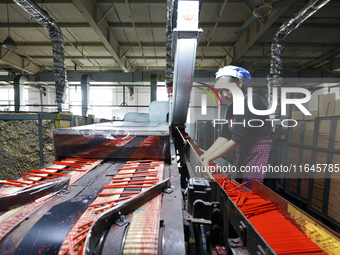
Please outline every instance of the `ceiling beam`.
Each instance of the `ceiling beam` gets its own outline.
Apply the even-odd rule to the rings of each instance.
[[[325,49],[340,48],[340,43],[317,43],[311,42],[307,43],[289,42],[285,42],[285,48],[314,48]],[[65,47],[70,47],[75,45],[78,47],[104,47],[103,43],[99,42],[76,42],[72,45],[65,41]],[[16,42],[18,47],[47,47],[52,46],[50,42]],[[209,47],[233,47],[236,42],[230,41],[228,42],[211,42]],[[142,47],[165,47],[165,42],[141,42]],[[138,42],[117,42],[122,47],[139,47]],[[267,42],[267,43],[258,42],[254,43],[252,47],[270,47],[271,43]],[[205,41],[200,41],[198,47],[204,47],[208,43]]]
[[[35,0],[35,3],[38,4],[73,4],[73,0]],[[129,3],[136,4],[162,4],[166,5],[167,4],[163,1],[165,0],[145,0],[147,1],[141,0],[129,0]],[[96,3],[99,4],[113,4],[111,3],[118,4],[126,4],[125,0],[96,0]],[[11,0],[0,0],[0,4],[16,4]],[[218,1],[219,0],[214,0],[213,3],[215,2],[216,4]],[[243,2],[245,0],[242,0],[239,2]],[[238,0],[234,0],[232,1],[236,1]]]
[[[87,59],[105,59],[110,59],[114,60],[115,59],[111,56],[86,56]],[[53,58],[52,54],[51,56],[44,55],[46,56],[38,55],[33,55],[35,56],[30,56],[35,59],[41,59],[39,60],[46,59],[44,60],[52,59],[54,59]],[[84,59],[86,58],[83,56],[65,56],[66,61],[67,60]]]
[[[37,4],[71,4],[74,2],[71,0],[35,0],[36,5]],[[162,4],[166,5],[166,2],[163,0],[129,0],[129,4]],[[98,4],[126,4],[126,0],[96,0],[97,5]],[[228,0],[228,4],[234,4],[238,5],[242,4],[243,5],[247,3],[247,0]],[[221,0],[202,0],[203,4],[221,4]],[[11,0],[0,0],[0,4],[16,4]],[[340,3],[335,1],[331,1],[328,5],[335,6],[340,6]],[[295,5],[301,5],[301,6],[307,3],[309,1],[305,0],[307,1],[300,1],[296,3],[293,4]]]
[[[4,64],[15,69],[18,69],[25,73],[32,74],[39,72],[41,68],[34,63],[33,63],[31,59],[27,58],[22,58],[14,53],[10,50],[6,50],[2,47],[0,47],[0,62],[2,65],[2,69]]]
[[[338,48],[340,47],[340,43],[317,43],[311,42],[307,43],[291,42],[286,42],[285,44],[285,48],[320,48],[324,49],[329,48]],[[234,41],[230,41],[226,42],[211,42],[208,47],[232,47],[237,43]],[[140,44],[144,47],[165,47],[165,42],[143,42]],[[139,47],[138,43],[136,42],[118,42],[121,47]],[[270,47],[271,43],[270,43],[257,42],[252,45],[252,47]],[[198,47],[206,47],[207,41],[200,41],[198,45]],[[86,46],[86,44],[83,45]]]
[[[16,42],[17,46],[20,47],[52,47],[52,46],[51,42]],[[74,47],[75,44],[78,47],[104,47],[103,43],[99,42],[76,42],[71,45],[69,42],[65,42],[65,47]]]
[[[163,42],[141,42],[141,46],[144,47],[165,47],[165,41]],[[236,43],[234,42],[212,42],[214,43],[210,43],[210,46],[221,47],[231,47]],[[136,42],[118,42],[121,47],[139,47],[139,44]],[[207,43],[207,41],[200,41],[198,47],[205,47],[205,46]]]
[[[135,25],[136,28],[165,28],[166,24],[165,22],[136,22]],[[75,28],[79,27],[82,28],[90,27],[89,23],[83,22],[60,22],[62,23],[58,23],[59,27],[64,28]],[[41,28],[41,25],[37,23],[28,23],[12,22],[10,23],[9,24],[10,28]],[[131,22],[107,22],[108,26],[112,28],[132,28],[133,26]],[[221,22],[218,27],[221,28],[236,28],[240,27],[243,23],[241,22]],[[200,28],[207,28],[214,27],[214,23],[204,22],[200,22],[202,23],[199,23]],[[6,28],[8,27],[8,23],[0,23],[0,28]],[[334,27],[337,25],[333,23]]]
[[[90,25],[88,23],[84,22],[76,22],[72,23],[66,22],[68,23],[58,23],[58,26],[62,28],[82,28],[90,27]],[[11,28],[41,28],[42,26],[38,23],[20,23],[16,22],[18,23],[9,23],[9,26]],[[0,23],[0,28],[7,28],[8,26],[8,24],[6,23]]]
[[[111,56],[87,56],[88,59],[98,59],[96,60],[104,59],[102,60],[109,59],[113,59],[113,57]],[[165,60],[165,56],[145,56],[145,59],[156,60]],[[31,58],[36,59],[52,59],[53,57],[52,55],[50,56],[35,55],[33,56],[32,54]],[[140,59],[144,59],[144,57],[142,56],[126,56],[126,59],[131,60]],[[84,57],[82,56],[65,56],[65,59],[84,59]],[[207,56],[204,58],[209,59],[224,59],[224,56]],[[200,56],[197,56],[197,58],[200,58]]]
[[[281,59],[288,61],[309,61],[317,59],[319,57],[303,57],[289,56],[285,56]],[[241,60],[263,60],[268,61],[272,58],[269,56],[243,56],[242,55]],[[270,63],[269,61],[268,63]]]
[[[82,67],[78,67],[77,70],[82,70],[99,72],[98,71],[93,65],[83,65]],[[150,65],[148,71],[153,70],[159,70],[164,71],[166,67],[165,65],[161,65],[155,66]],[[113,70],[112,66],[101,66],[101,70],[104,71],[111,71]],[[69,71],[74,71],[74,67],[73,65],[69,66],[71,65],[65,67]],[[132,71],[130,72],[139,71],[141,67],[140,66],[130,70]],[[50,68],[53,68],[53,66],[50,66]],[[216,67],[213,68],[216,69]]]
[[[200,67],[196,66],[195,68],[198,70],[211,70],[216,72],[216,70],[221,66],[216,63],[214,66],[210,64],[208,65],[201,65]],[[293,70],[297,70],[299,66],[300,68],[301,66],[301,64],[297,63],[293,64],[287,64],[286,66],[288,71],[289,69]],[[152,70],[163,70],[166,68],[165,65],[161,65],[155,66],[149,65],[149,71]],[[90,65],[91,66],[85,66],[85,64],[82,68],[80,67],[77,69],[80,70],[93,71],[97,71],[97,69]],[[260,65],[262,66],[257,69],[259,70],[268,70],[269,63],[265,64],[267,65]],[[112,71],[112,67],[110,66],[102,66],[102,71],[106,70],[111,71]],[[66,66],[67,70],[72,71],[74,70],[74,66]],[[140,66],[135,69],[130,70],[133,71],[140,70],[141,66]],[[49,66],[52,68],[53,68],[53,66]]]
[[[305,21],[300,27],[302,29],[318,29],[316,28],[325,29],[336,29],[336,30],[340,29],[340,24],[336,23],[317,23]],[[89,23],[85,22],[64,22],[58,23],[59,27],[64,28],[85,28],[90,27]],[[135,25],[136,28],[165,28],[166,23],[160,22],[156,23],[144,22],[136,22]],[[37,23],[20,23],[9,23],[10,28],[41,28],[41,25]],[[243,22],[218,22],[218,28],[231,28],[236,29],[242,26]],[[131,22],[106,22],[110,28],[132,28],[133,26]],[[199,27],[203,29],[210,28],[214,27],[215,23],[211,22],[200,22]],[[271,28],[277,28],[282,25],[284,21],[282,22],[276,22],[272,24]],[[8,23],[0,23],[0,28],[8,28]]]
[[[306,61],[311,61],[317,59],[317,57],[303,57],[289,56],[285,56],[281,58],[285,60]],[[263,60],[267,61],[270,60],[270,56],[243,56],[239,59],[244,60]],[[102,60],[112,59],[113,61],[113,56],[87,56],[87,59],[91,59]],[[165,56],[145,56],[145,59],[152,60],[165,60]],[[54,56],[49,56],[33,55],[35,56],[30,56],[31,58],[36,59],[52,59],[53,57]],[[211,59],[222,60],[226,57],[222,56],[205,56],[204,59]],[[125,57],[129,60],[133,60],[138,59],[136,60],[144,59],[144,57],[142,56],[127,56]],[[84,57],[82,56],[66,56],[65,59],[84,59]],[[197,55],[195,59],[201,59],[201,56]]]
[[[306,42],[300,43],[302,42],[285,42],[284,48],[317,48],[321,49],[334,48],[339,48],[340,46],[340,44],[338,43],[322,43]],[[266,47],[270,48],[271,46],[271,42],[263,43],[256,42],[258,43],[254,43],[252,47]]]
[[[289,5],[284,7],[272,12],[267,16],[265,18],[266,22],[263,24],[257,21],[257,20],[252,23],[242,34],[239,39],[235,44],[233,48],[225,58],[225,65],[233,64],[237,64],[240,59],[257,41],[273,24],[280,16],[282,13],[288,9]]]
[[[70,4],[74,2],[71,0],[35,0],[35,3],[40,4]],[[163,0],[129,0],[130,5],[131,4],[162,4],[166,5],[166,2]],[[126,0],[96,0],[97,4],[113,4],[111,3],[118,4],[126,4]],[[228,3],[235,4],[245,4],[245,0],[229,0]],[[220,0],[205,0],[207,1],[203,1],[203,3],[211,3],[216,4],[220,3]],[[13,0],[0,0],[0,4],[7,4],[5,3],[13,4]]]
[[[98,7],[95,3],[91,1],[81,0],[73,0],[74,4],[83,15],[92,28],[100,39],[106,48],[110,53],[123,71],[128,71],[125,65],[126,59],[124,56],[120,57],[120,47],[114,35],[108,25],[104,18],[98,25],[97,17],[102,17],[102,14]]]
[[[74,2],[71,0],[35,0],[34,2],[37,4],[71,4]],[[11,4],[16,5],[16,3],[15,3],[11,0],[0,0],[0,4]]]
[[[162,4],[166,5],[166,1],[162,0],[129,0],[129,4]],[[221,0],[202,0],[203,4],[209,3],[209,4],[213,3],[214,4],[220,4],[221,2]],[[245,4],[246,2],[246,0],[229,0],[228,3],[235,4]],[[112,0],[96,0],[97,3],[112,3]],[[115,0],[114,3],[117,4],[124,4],[127,2],[124,0]]]
[[[322,55],[317,58],[311,59],[313,60],[309,63],[300,68],[300,70],[312,68],[313,69],[317,68],[327,63],[333,59],[338,57],[338,55],[340,51],[339,47],[338,49],[329,50]]]
[[[148,22],[136,22],[135,24],[136,28],[165,28],[166,24],[165,22],[157,22],[159,23],[152,22],[154,23]],[[240,27],[243,23],[239,22],[221,22],[218,27],[225,28],[236,28]],[[123,22],[125,23],[119,22],[108,22],[109,26],[113,28],[120,28],[133,27],[131,23]],[[200,28],[207,28],[214,27],[215,24],[210,22],[200,22],[199,25]]]
[[[36,5],[37,4],[73,4],[73,0],[35,0]],[[129,4],[162,4],[166,5],[166,2],[163,0],[129,0]],[[98,4],[126,4],[126,0],[96,0],[97,5]],[[242,4],[243,5],[247,3],[247,0],[228,0],[228,4],[234,4],[238,5]],[[203,4],[221,4],[221,0],[202,0]],[[0,4],[16,4],[11,0],[0,0]],[[296,5],[301,5],[301,6],[307,3],[309,1],[305,0],[307,1],[299,1],[293,4]],[[340,3],[335,1],[331,1],[328,5],[335,6],[340,6]]]

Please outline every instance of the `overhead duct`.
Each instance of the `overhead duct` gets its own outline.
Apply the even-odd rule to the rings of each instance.
[[[308,18],[330,1],[331,0],[313,0],[304,7],[290,19],[285,22],[279,29],[276,33],[273,39],[271,46],[271,54],[270,73],[267,79],[268,93],[268,100],[270,106],[273,100],[273,88],[278,87],[279,89],[282,85],[282,57],[284,46],[284,42],[286,37],[295,29],[300,25]],[[275,115],[275,119],[280,118],[281,106],[280,102],[281,100],[281,93],[278,88],[278,104]]]
[[[56,100],[58,108],[58,112],[62,110],[62,103],[65,103],[68,86],[66,70],[64,54],[64,42],[63,37],[61,31],[59,27],[54,20],[50,17],[46,11],[42,9],[37,5],[29,0],[13,0],[17,4],[33,17],[36,21],[48,30],[52,44],[53,51],[54,67],[55,82],[56,90]]]
[[[174,4],[174,0],[167,0],[167,12],[166,33],[166,64],[165,77],[166,87],[167,89],[173,86],[174,63],[172,56],[172,50],[173,30],[173,24]]]
[[[190,96],[194,74],[196,54],[197,47],[200,37],[203,30],[198,28],[199,9],[200,1],[194,1],[178,0],[177,17],[177,24],[174,30],[173,39],[174,45],[173,49],[174,57],[173,96],[172,105],[170,108],[169,118],[172,125],[183,128],[186,122],[189,106]]]

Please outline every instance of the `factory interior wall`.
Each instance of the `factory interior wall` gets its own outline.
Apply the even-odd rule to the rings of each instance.
[[[38,131],[38,120],[0,120],[0,179],[16,178],[23,172],[29,171],[30,169],[39,168],[40,164],[40,154]],[[132,112],[147,113],[150,102],[150,86],[134,87],[134,92],[131,97],[129,91],[126,87],[125,96],[125,103],[129,106],[137,106],[135,107],[124,107],[120,106],[123,102],[123,88],[119,87],[108,87],[92,86],[90,89],[90,104],[92,105],[87,114],[94,114],[99,123],[101,118],[112,120],[110,119],[122,120],[127,112]],[[55,105],[55,90],[53,86],[47,86],[46,91],[46,95],[42,95],[42,104],[47,106],[40,107],[40,93],[37,88],[30,86],[24,86],[24,99],[25,105],[34,105],[22,107],[22,112],[17,114],[29,114],[33,112],[55,112],[57,108],[49,105]],[[44,146],[43,150],[44,158],[44,165],[54,160],[53,131],[55,127],[53,120],[43,120],[43,134]],[[0,87],[0,114],[11,114],[14,110],[14,90],[12,86]],[[80,86],[70,86],[68,97],[71,112],[75,115],[81,115],[81,91]],[[157,100],[168,101],[168,96],[165,87],[158,87],[157,92]],[[138,106],[147,106],[145,107],[136,107]],[[65,127],[70,126],[68,123]]]
[[[148,106],[150,103],[150,86],[140,87],[134,87],[134,92],[131,97],[128,89],[126,86],[125,97],[125,103],[129,106],[127,107],[120,106],[124,102],[123,97],[123,88],[116,86],[90,86],[90,108],[87,114],[92,114],[96,118],[100,118],[122,120],[127,112],[148,113]],[[37,88],[29,86],[25,86],[24,91],[24,99],[25,105],[34,105],[24,107],[22,111],[37,112],[56,112],[55,99],[55,88],[52,86],[46,86],[46,95],[42,95],[42,104],[45,105],[41,111],[40,93]],[[81,90],[80,86],[70,86],[67,98],[70,107],[70,111],[75,115],[81,115],[82,101]],[[0,111],[14,111],[14,90],[12,86],[0,87]],[[168,95],[165,87],[157,87],[157,101],[168,101]]]
[[[0,111],[14,111],[14,106],[7,106],[10,105],[14,105],[14,90],[13,86],[1,86],[0,89]]]
[[[30,170],[20,166],[9,166],[6,160],[11,157],[13,162],[25,162],[26,166],[35,167],[35,164],[29,160],[35,154],[35,162],[39,165],[39,149],[36,144],[30,144],[38,139],[32,136],[36,133],[37,124],[32,120],[30,124],[23,121],[18,121],[10,123],[6,123],[1,121],[1,143],[4,145],[2,151],[3,158],[6,162],[1,162],[2,166],[1,173],[6,173],[5,177],[12,177],[20,172]],[[150,102],[150,87],[135,86],[133,95],[131,97],[129,91],[126,87],[125,96],[125,103],[132,107],[126,107],[120,106],[123,102],[123,88],[115,86],[91,86],[90,91],[90,103],[91,107],[88,113],[95,115],[96,118],[116,119],[121,120],[127,112],[131,112],[148,113],[148,107],[136,107],[139,106],[148,106]],[[203,120],[224,119],[228,105],[227,101],[222,99],[223,106],[218,109],[211,97],[203,91],[193,87],[191,94],[186,126],[186,130],[190,136],[194,139],[199,135],[207,135],[205,134],[197,134],[197,129],[196,124],[198,120]],[[8,105],[14,105],[14,90],[12,86],[5,86],[0,88],[0,111],[14,111],[14,106],[5,107]],[[339,88],[334,88],[328,89],[324,88],[314,92],[310,101],[305,105],[308,110],[312,112],[318,111],[318,104],[319,96],[325,94],[334,93],[335,101],[340,99]],[[80,86],[70,86],[68,98],[70,105],[71,112],[75,115],[81,115],[81,91]],[[30,86],[25,86],[25,104],[35,105],[40,105],[40,93],[37,88]],[[47,86],[46,95],[42,96],[42,103],[46,105],[55,105],[55,90],[53,86]],[[53,123],[44,122],[44,135],[46,140],[52,140]],[[165,87],[157,87],[157,100],[162,101],[169,100]],[[53,157],[53,146],[48,145],[44,148],[46,156],[46,162]],[[23,109],[28,112],[41,112],[41,106],[27,106]],[[206,95],[207,101],[207,109],[205,114],[202,114],[202,95]],[[19,147],[26,148],[21,152],[16,152],[17,148],[9,152],[4,151],[15,144],[19,144]],[[55,107],[43,106],[43,112],[55,112]],[[13,173],[7,173],[8,169],[13,169]],[[31,152],[27,153],[27,148],[31,148]],[[27,126],[26,130],[21,125]],[[292,116],[296,110],[293,109]]]

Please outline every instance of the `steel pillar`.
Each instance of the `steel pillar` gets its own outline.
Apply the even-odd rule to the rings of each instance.
[[[150,87],[151,85],[150,92],[151,92],[150,95],[150,103],[154,101],[157,101],[157,78],[158,78],[157,74],[151,74],[151,78]]]
[[[88,74],[83,74],[81,77],[81,83],[82,101],[82,115],[83,117],[87,117],[89,107],[90,103],[89,93],[90,89],[90,84],[91,76]]]
[[[19,76],[15,76],[14,81],[14,96],[15,112],[18,112],[22,110],[21,106],[22,107],[24,107],[24,84],[26,80],[27,82],[27,77],[22,75],[17,75]]]
[[[174,31],[174,45],[176,48],[173,53],[175,53],[174,60],[173,94],[173,101],[170,116],[172,125],[179,126],[184,126],[187,116],[194,73],[197,45],[203,29],[198,29],[199,5],[201,1],[178,1],[177,27]]]

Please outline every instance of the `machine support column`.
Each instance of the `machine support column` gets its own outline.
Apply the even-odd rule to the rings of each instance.
[[[17,75],[19,76],[15,76],[14,81],[14,96],[15,112],[19,112],[21,109],[22,111],[21,107],[24,106],[24,82],[27,81],[27,77],[22,75]]]
[[[150,81],[151,88],[150,99],[150,103],[154,101],[157,101],[157,78],[158,78],[157,74],[151,74],[151,83]]]
[[[178,3],[177,22],[177,26],[174,30],[173,40],[174,54],[174,65],[173,88],[173,101],[170,114],[172,125],[179,126],[184,126],[187,118],[191,91],[194,74],[195,64],[197,45],[203,30],[198,28],[198,21],[200,1],[190,1],[180,0]]]
[[[90,101],[89,95],[90,89],[90,82],[91,78],[89,74],[83,74],[81,77],[81,83],[82,101],[82,116],[87,118],[88,112]]]

